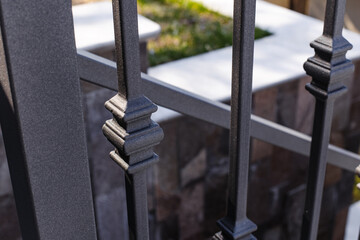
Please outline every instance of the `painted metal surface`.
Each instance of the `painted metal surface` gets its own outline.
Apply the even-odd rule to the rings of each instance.
[[[114,145],[116,149],[110,153],[110,157],[125,171],[125,176],[126,194],[128,214],[129,232],[130,239],[137,240],[149,239],[146,174],[146,169],[158,161],[158,156],[153,152],[152,148],[162,140],[163,136],[162,129],[156,123],[151,120],[151,114],[157,110],[157,106],[154,104],[142,94],[141,87],[142,82],[140,69],[139,40],[137,25],[137,6],[136,1],[132,0],[125,1],[117,0],[113,0],[113,8],[115,39],[117,68],[118,92],[115,96],[105,103],[105,107],[113,114],[113,119],[106,121],[103,127],[103,132],[107,139]]]
[[[96,240],[96,233],[92,194],[81,103],[80,88],[78,80],[75,43],[74,38],[70,1],[24,1],[0,0],[1,31],[2,39],[0,46],[0,63],[1,68],[0,81],[0,118],[19,219],[23,239],[62,240],[67,239]]]
[[[322,199],[322,195],[326,170],[327,156],[327,147],[329,143],[334,101],[347,90],[342,82],[353,75],[354,65],[346,57],[346,52],[353,47],[342,35],[346,2],[346,0],[327,0],[325,21],[324,26],[323,35],[311,43],[311,47],[315,49],[315,56],[308,59],[304,66],[305,71],[312,77],[311,83],[307,84],[306,88],[316,99],[313,129],[309,163],[309,169],[304,213],[302,226],[301,239],[306,240],[315,240],[317,237],[318,228]]]
[[[248,181],[250,142],[250,122],[251,110],[252,88],[252,78],[254,47],[255,13],[256,1],[250,0],[234,1],[233,53],[232,74],[231,116],[230,127],[230,148],[229,152],[230,162],[226,216],[217,222],[221,230],[221,236],[225,239],[237,240],[256,239],[252,234],[258,227],[250,220],[246,217],[247,201]]]
[[[360,164],[356,169],[356,173],[360,178]],[[360,183],[359,184],[358,182],[357,187],[360,191]]]
[[[351,46],[342,36],[345,0],[328,0],[323,35],[311,44],[316,54],[305,63],[305,71],[314,78],[306,88],[316,99],[313,139],[305,135],[258,117],[251,115],[251,98],[255,13],[255,0],[240,0],[234,2],[234,36],[232,90],[232,106],[212,101],[177,88],[140,73],[139,45],[136,0],[113,0],[116,53],[117,64],[79,50],[77,64],[70,2],[41,2],[0,0],[1,28],[0,57],[0,117],[23,237],[23,239],[96,239],[96,232],[80,96],[77,67],[82,79],[118,91],[116,95],[104,104],[113,115],[113,119],[107,121],[103,127],[104,136],[117,148],[109,155],[125,172],[127,204],[130,235],[131,239],[149,239],[146,179],[146,169],[159,160],[152,148],[164,138],[160,126],[151,120],[151,115],[158,108],[143,93],[160,105],[230,129],[230,157],[229,190],[226,216],[218,222],[221,230],[213,239],[255,239],[252,234],[257,228],[246,216],[250,136],[296,152],[310,156],[310,164],[306,203],[303,220],[302,239],[316,239],[325,172],[327,162],[359,174],[359,156],[328,144],[334,100],[346,89],[341,82],[352,74],[353,66],[344,56]]]

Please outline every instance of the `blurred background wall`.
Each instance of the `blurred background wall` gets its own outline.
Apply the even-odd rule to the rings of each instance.
[[[319,19],[324,19],[324,11],[326,3],[326,0],[266,0],[266,1],[288,8],[296,11],[302,13],[306,14]],[[360,0],[347,0],[347,10],[345,18],[345,27],[353,31],[360,32],[360,17],[359,13],[360,9]]]

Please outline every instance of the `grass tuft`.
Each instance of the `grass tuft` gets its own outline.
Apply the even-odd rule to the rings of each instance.
[[[144,16],[160,24],[162,28],[161,34],[158,39],[150,41],[148,46],[149,50],[149,60],[151,66],[191,56],[232,45],[232,32],[233,30],[232,19],[209,9],[197,2],[190,0],[138,0],[139,13]],[[255,37],[256,39],[270,35],[269,32],[256,28],[255,31]]]
[[[357,186],[355,185],[360,184],[360,179],[357,175],[355,178],[353,190],[353,200],[354,202],[359,201],[360,201],[360,191],[357,187]]]

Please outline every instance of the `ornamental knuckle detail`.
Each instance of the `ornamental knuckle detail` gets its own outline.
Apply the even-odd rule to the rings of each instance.
[[[157,110],[157,106],[153,104],[150,100],[145,97],[134,99],[127,102],[118,94],[105,103],[105,107],[111,112],[113,113],[113,119],[106,121],[102,129],[106,138],[115,146],[116,150],[110,153],[110,157],[127,172],[131,174],[146,168],[152,164],[158,161],[157,155],[153,153],[152,148],[162,140],[163,136],[163,132],[159,125],[151,120],[151,113]]]
[[[307,74],[312,77],[311,83],[306,86],[306,89],[313,95],[320,100],[324,100],[330,98],[335,98],[345,92],[346,88],[342,82],[347,79],[345,78],[351,75],[350,73],[354,71],[354,65],[345,57],[348,50],[352,49],[352,45],[341,35],[333,38],[323,35],[310,44],[315,50],[315,55],[307,60],[304,65],[304,68]]]

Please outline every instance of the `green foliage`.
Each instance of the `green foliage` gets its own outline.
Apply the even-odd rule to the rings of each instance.
[[[190,0],[138,0],[139,13],[148,18],[160,24],[162,28],[162,31],[159,38],[148,43],[150,65],[152,66],[182,58],[191,56],[217,49],[232,45],[232,19],[210,10],[201,4]],[[264,31],[257,28],[255,31],[255,39],[269,35],[268,31]]]
[[[360,201],[360,190],[355,186],[360,183],[360,178],[356,176],[355,179],[355,181],[353,189],[353,198],[354,202],[356,201]]]

